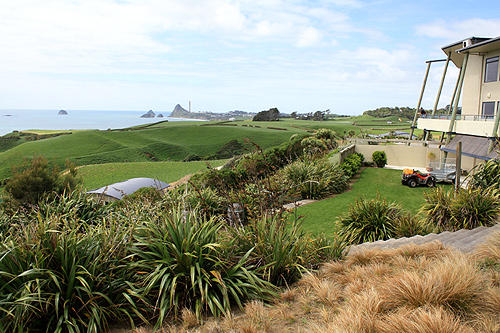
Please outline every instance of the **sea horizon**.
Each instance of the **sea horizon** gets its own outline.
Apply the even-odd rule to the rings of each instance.
[[[77,110],[65,109],[68,115],[58,115],[60,110],[50,109],[0,109],[0,136],[16,131],[39,130],[89,130],[96,129],[101,130],[126,128],[128,127],[157,122],[164,120],[173,121],[196,121],[194,119],[168,118],[172,111],[154,111],[156,115],[163,114],[164,117],[146,118],[141,118],[142,115],[147,113],[150,110]]]

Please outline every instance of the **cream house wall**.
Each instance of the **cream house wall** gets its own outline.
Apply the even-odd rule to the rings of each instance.
[[[470,55],[467,66],[463,85],[462,108],[462,114],[476,115],[481,114],[480,101],[483,66],[484,61],[482,56],[478,55]]]
[[[482,107],[482,102],[487,102],[492,101],[496,102],[500,101],[500,81],[497,76],[497,80],[493,82],[484,82],[484,78],[481,82],[481,103],[480,110]],[[496,50],[498,51],[488,53],[483,57],[484,61],[483,62],[483,66],[486,59],[491,57],[500,56],[500,50]],[[484,73],[484,68],[483,71]]]
[[[364,155],[365,161],[372,162],[372,155],[374,151],[385,151],[387,156],[388,165],[401,167],[418,168],[426,168],[431,161],[439,161],[443,153],[437,148],[432,148],[421,146],[391,145],[364,145],[356,144],[355,151]],[[469,172],[476,165],[485,162],[482,160],[465,156],[462,156],[462,170]],[[448,154],[448,158],[456,158],[455,154],[452,153]],[[434,154],[434,159],[430,158],[430,153]]]

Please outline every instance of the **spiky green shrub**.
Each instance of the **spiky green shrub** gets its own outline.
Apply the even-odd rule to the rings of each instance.
[[[477,165],[468,176],[468,182],[469,186],[475,187],[479,187],[484,189],[492,187],[500,190],[500,160],[496,159],[492,159],[482,164]]]
[[[411,237],[415,235],[424,235],[430,233],[432,230],[432,226],[428,224],[425,220],[420,219],[420,217],[415,215],[408,211],[406,211],[401,214],[397,216],[393,223],[394,227],[395,237]]]
[[[452,202],[454,198],[454,193],[452,190],[446,191],[441,185],[432,189],[428,192],[424,192],[425,203],[420,210],[420,213],[423,214],[424,220],[431,225],[435,226],[439,230],[445,230],[449,228],[451,217],[452,219],[451,208]]]
[[[286,166],[283,170],[284,178],[289,182],[291,187],[297,187],[302,197],[307,198],[314,199],[323,197],[329,194],[338,193],[342,192],[347,185],[347,179],[341,167],[337,164],[332,164],[326,158],[316,159],[308,158],[296,161]]]
[[[446,191],[440,186],[423,195],[426,202],[420,211],[423,215],[426,222],[436,227],[437,231],[449,230],[470,229],[480,226],[490,226],[494,224],[500,212],[500,197],[497,189],[483,189],[479,187],[470,187],[466,189],[461,189],[457,192],[452,190]]]
[[[116,238],[103,228],[89,226],[82,231],[82,226],[75,226],[55,215],[48,219],[31,220],[28,224],[19,226],[16,233],[12,232],[7,238],[3,238],[0,244],[0,330],[5,331],[98,332],[106,331],[108,320],[115,320],[130,316],[127,306],[119,306],[123,299],[121,295],[127,286],[118,274],[119,260],[123,255],[126,232]]]
[[[195,188],[190,191],[185,198],[191,209],[197,210],[198,211],[206,216],[212,216],[218,214],[224,213],[225,204],[224,206],[225,201],[215,190],[209,187],[199,189]]]
[[[498,190],[494,189],[485,190],[480,188],[472,188],[462,189],[456,193],[452,202],[450,213],[452,217],[450,221],[450,225],[453,230],[466,229],[472,229],[481,226],[491,226],[495,224],[500,212],[500,198]]]
[[[222,224],[215,219],[200,220],[196,213],[184,213],[174,210],[171,214],[161,214],[137,229],[134,235],[135,242],[132,250],[134,261],[129,268],[136,272],[135,294],[151,305],[151,312],[158,318],[156,327],[160,327],[168,314],[176,315],[184,308],[192,309],[198,317],[207,313],[215,315],[226,314],[233,305],[242,306],[244,300],[251,298],[267,300],[273,293],[273,286],[258,277],[246,263],[251,251],[246,252],[236,263],[222,254],[222,245],[219,240]]]
[[[386,151],[374,151],[372,155],[372,158],[373,162],[378,166],[376,167],[383,168],[387,163],[387,156],[385,152]]]
[[[332,242],[321,236],[316,238],[306,234],[301,228],[300,223],[296,222],[286,226],[284,221],[277,218],[265,218],[255,220],[245,227],[229,229],[234,241],[233,254],[241,255],[253,248],[250,257],[251,262],[258,267],[259,274],[266,280],[278,286],[286,286],[298,280],[305,271],[318,268],[321,263],[341,257],[344,249],[344,244],[336,240]]]
[[[396,235],[396,230],[394,221],[402,216],[403,210],[396,202],[388,203],[385,198],[378,196],[370,201],[363,198],[357,198],[354,204],[350,205],[348,211],[337,219],[341,227],[340,235],[350,244],[358,244],[366,242],[371,242],[379,240],[386,240]]]
[[[95,198],[81,191],[76,190],[72,191],[64,191],[61,195],[54,192],[44,196],[38,203],[36,207],[31,211],[31,215],[35,218],[38,215],[48,220],[52,217],[56,216],[67,221],[90,223],[96,223],[106,216],[110,209],[110,207],[98,202]]]

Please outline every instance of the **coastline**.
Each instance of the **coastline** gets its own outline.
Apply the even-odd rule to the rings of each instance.
[[[120,129],[149,124],[161,121],[203,121],[203,119],[189,119],[170,117],[170,111],[162,112],[165,116],[161,118],[139,118],[145,111],[127,111],[105,110],[73,110],[67,109],[68,115],[58,115],[59,110],[37,109],[0,109],[0,137],[15,131],[19,131],[40,130],[44,131],[95,130]]]

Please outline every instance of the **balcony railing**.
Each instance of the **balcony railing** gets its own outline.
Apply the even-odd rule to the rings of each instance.
[[[471,114],[457,114],[455,119],[457,120],[478,121],[494,121],[494,117],[493,115],[483,116],[485,115]],[[420,118],[429,119],[436,119],[449,120],[451,119],[451,115],[436,114],[432,115],[428,115]]]

